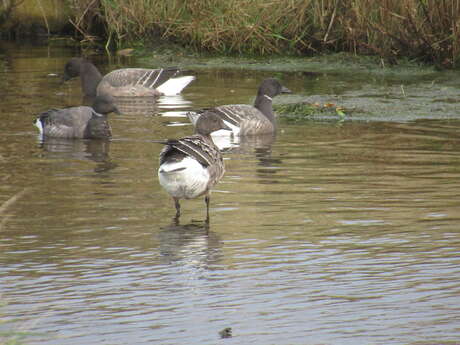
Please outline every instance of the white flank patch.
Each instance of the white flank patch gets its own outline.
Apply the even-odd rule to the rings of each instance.
[[[223,129],[216,131],[212,133],[213,136],[216,135],[228,136],[233,134],[234,136],[238,136],[240,131],[240,127],[237,126],[232,124],[229,122],[224,120],[225,125],[227,125],[231,130],[232,131],[227,130],[223,130]]]
[[[211,135],[214,139],[214,137],[222,136],[226,137],[231,136],[238,136],[240,131],[240,127],[234,125],[225,120],[223,121],[231,130],[232,131],[228,130],[222,129],[212,132]],[[192,113],[187,113],[188,118],[194,126],[195,126],[198,119],[201,115],[202,114]]]
[[[239,137],[227,136],[219,135],[215,135],[212,132],[211,136],[214,143],[219,149],[221,151],[227,149],[229,149],[238,145],[239,143]],[[232,132],[228,131],[226,131],[230,133]]]
[[[210,176],[207,170],[196,160],[190,157],[186,157],[180,162],[164,163],[159,167],[158,174],[160,185],[172,196],[178,198],[184,198],[189,199],[194,198],[204,193],[208,184]]]
[[[193,76],[182,76],[184,77],[172,78],[168,80],[157,88],[157,92],[158,91],[164,95],[169,96],[175,95],[180,93],[186,86],[192,82],[196,78]]]
[[[216,131],[215,131],[211,133],[211,135],[213,138],[216,137],[231,137],[232,135],[232,131],[228,130],[221,129]]]
[[[239,136],[238,136],[240,129],[239,127],[233,125],[226,121],[224,122],[227,126],[232,129],[231,131],[222,129],[212,132],[211,135],[212,139],[215,144],[221,151],[227,149],[237,146],[239,143]]]
[[[40,120],[41,119],[36,119],[34,123],[34,124],[38,129],[41,135],[42,133],[43,135],[43,126]]]

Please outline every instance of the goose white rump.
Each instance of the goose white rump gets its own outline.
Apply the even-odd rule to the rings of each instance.
[[[198,161],[190,157],[186,157],[179,162],[165,162],[159,167],[158,174],[160,184],[172,197],[190,199],[197,197],[205,193],[207,189],[210,176],[208,170],[203,167]]]
[[[36,127],[37,127],[39,131],[39,135],[43,135],[44,133],[43,125],[42,124],[40,120],[41,119],[37,119],[33,122]]]
[[[181,77],[171,78],[159,86],[155,89],[163,95],[168,96],[173,96],[181,93],[184,88],[194,80],[195,80],[195,76],[183,76]]]

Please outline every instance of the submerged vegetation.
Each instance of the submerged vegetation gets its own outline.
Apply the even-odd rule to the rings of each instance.
[[[108,41],[120,47],[139,41],[154,43],[165,40],[202,51],[230,54],[289,54],[306,55],[328,52],[347,51],[352,53],[377,55],[382,58],[382,63],[394,63],[401,56],[446,67],[458,65],[460,57],[460,0],[387,0],[383,1],[365,0],[219,0],[215,1],[201,0],[170,0],[166,1],[142,0],[67,0],[75,12],[72,22],[80,34],[90,40],[96,27],[104,26]]]

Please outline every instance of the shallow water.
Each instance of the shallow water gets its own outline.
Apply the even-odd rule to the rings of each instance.
[[[156,106],[125,102],[123,115],[110,117],[114,135],[112,141],[40,141],[31,123],[38,112],[51,108],[79,104],[81,100],[78,80],[62,86],[57,75],[68,58],[76,53],[69,48],[3,44],[0,53],[1,78],[0,195],[0,327],[5,341],[25,331],[24,343],[37,344],[270,344],[459,344],[460,316],[460,118],[433,120],[378,122],[354,121],[311,121],[294,124],[281,120],[275,141],[243,142],[225,155],[226,174],[211,196],[210,227],[204,225],[205,209],[203,199],[182,202],[181,224],[173,224],[174,206],[157,182],[158,154],[162,148],[149,140],[190,134],[191,130],[183,111],[216,104],[252,102],[259,81],[273,72],[202,69],[193,70],[198,79],[180,96],[162,99]],[[312,78],[301,73],[276,73],[297,95],[327,97],[336,94],[321,86],[339,78],[326,73]],[[135,66],[135,60],[97,61],[105,72],[118,66]],[[352,92],[363,88],[351,75],[349,85],[341,72],[341,84]],[[231,326],[234,337],[220,340],[218,331]],[[366,81],[370,94],[383,85],[379,78],[371,89]],[[459,108],[459,97],[449,102]]]

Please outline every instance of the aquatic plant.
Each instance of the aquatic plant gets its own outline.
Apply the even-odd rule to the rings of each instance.
[[[288,121],[297,122],[307,120],[311,118],[316,115],[329,116],[336,118],[340,121],[344,120],[347,114],[348,114],[352,111],[349,109],[345,109],[342,107],[332,103],[318,104],[320,103],[298,102],[296,103],[274,104],[273,107],[276,113],[281,116]]]
[[[165,40],[175,42],[198,50],[222,53],[269,54],[310,54],[319,52],[346,51],[355,53],[379,55],[384,63],[393,63],[401,56],[418,59],[425,62],[433,62],[443,66],[453,66],[458,62],[460,55],[460,0],[387,0],[383,1],[363,0],[233,0],[171,0],[162,2],[150,0],[67,0],[75,9],[74,25],[83,36],[91,36],[91,30],[99,22],[105,26],[108,38],[120,47],[138,40],[147,40],[154,43]]]

